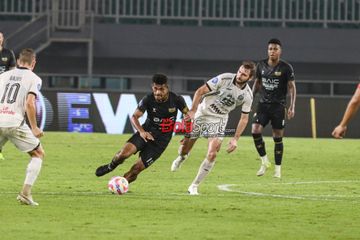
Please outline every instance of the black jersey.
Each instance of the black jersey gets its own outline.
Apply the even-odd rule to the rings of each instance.
[[[15,67],[16,63],[15,57],[13,52],[11,50],[4,48],[0,51],[0,74],[4,72],[9,70],[10,68]]]
[[[139,102],[138,109],[143,112],[147,111],[147,118],[143,126],[144,130],[151,132],[155,138],[160,135],[172,138],[171,137],[173,132],[171,131],[166,131],[169,129],[173,129],[176,121],[177,110],[184,111],[187,107],[187,106],[183,97],[179,96],[172,92],[169,92],[169,96],[166,102],[157,102],[154,97],[152,93],[147,95]]]
[[[257,65],[256,72],[256,77],[261,84],[261,87],[260,91],[261,95],[260,103],[279,103],[285,105],[286,103],[286,98],[288,86],[288,82],[295,80],[294,76],[294,72],[292,66],[288,63],[282,60],[280,60],[278,64],[274,67],[268,66],[268,59],[260,61]]]

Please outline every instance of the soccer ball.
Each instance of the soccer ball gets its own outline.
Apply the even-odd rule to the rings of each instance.
[[[108,188],[113,194],[117,194],[120,195],[124,194],[128,191],[129,187],[129,184],[126,178],[120,176],[116,176],[112,178],[111,179],[108,183]]]

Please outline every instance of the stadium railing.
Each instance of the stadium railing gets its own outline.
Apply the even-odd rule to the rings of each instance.
[[[7,16],[23,16],[33,19],[49,10],[58,11],[64,10],[68,11],[71,10],[87,11],[93,13],[97,20],[104,21],[142,23],[164,24],[211,25],[222,25],[249,26],[296,27],[300,26],[309,27],[320,27],[324,28],[331,27],[360,28],[360,0],[319,0],[315,1],[309,0],[7,0],[5,1],[0,1],[0,14],[3,18]]]

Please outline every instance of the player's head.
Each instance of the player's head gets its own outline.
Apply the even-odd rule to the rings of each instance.
[[[237,72],[236,77],[236,82],[240,84],[242,83],[246,83],[248,81],[254,76],[255,72],[255,63],[251,61],[243,61]]]
[[[33,49],[27,48],[23,49],[22,49],[19,55],[19,57],[17,61],[18,66],[22,67],[26,67],[30,69],[31,70],[33,70],[35,66],[36,62],[36,55]]]
[[[167,100],[168,96],[169,90],[168,86],[167,81],[168,80],[166,75],[157,73],[158,74],[153,75],[152,80],[152,88],[155,99],[157,101],[161,102]]]
[[[4,42],[4,36],[2,32],[0,30],[0,47],[2,47]]]
[[[268,41],[268,56],[270,60],[274,61],[278,61],[280,59],[281,51],[281,47],[282,45],[280,40],[275,38],[273,38]]]

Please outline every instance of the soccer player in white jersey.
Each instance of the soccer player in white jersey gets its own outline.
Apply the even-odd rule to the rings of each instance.
[[[44,151],[40,143],[39,138],[43,136],[43,132],[38,128],[36,118],[36,105],[35,101],[41,87],[42,83],[41,79],[33,72],[36,62],[36,57],[33,49],[23,49],[20,53],[17,63],[18,67],[12,70],[6,72],[0,75],[0,147],[2,147],[8,140],[14,144],[20,151],[27,152],[31,157],[30,161],[27,167],[25,181],[22,189],[16,199],[23,204],[35,206],[39,204],[33,200],[31,190],[41,169],[42,161],[44,157]],[[25,120],[25,114],[26,114],[30,125],[30,129]]]
[[[227,123],[229,113],[237,107],[241,105],[242,112],[234,137],[230,140],[227,152],[229,153],[233,151],[237,148],[237,142],[247,125],[253,99],[252,91],[247,82],[251,79],[255,72],[255,63],[245,60],[239,68],[236,74],[230,73],[225,73],[211,79],[204,85],[196,90],[194,97],[192,107],[188,114],[193,120],[192,130],[190,134],[186,135],[184,139],[183,144],[179,151],[179,156],[173,162],[171,166],[171,171],[176,171],[185,160],[197,139],[202,136],[208,138],[208,149],[206,157],[200,166],[197,175],[188,189],[189,195],[198,195],[198,186],[214,166],[217,153],[220,149],[225,132],[225,128]]]

